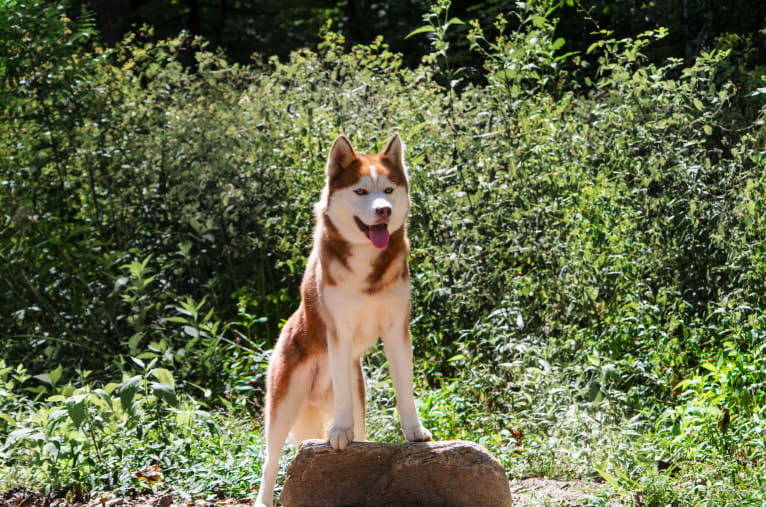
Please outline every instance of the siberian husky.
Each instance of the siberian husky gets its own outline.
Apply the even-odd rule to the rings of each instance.
[[[364,352],[381,337],[395,388],[401,427],[407,441],[429,441],[432,434],[420,423],[413,398],[412,348],[409,330],[410,292],[408,264],[409,247],[406,225],[410,204],[408,177],[403,156],[404,147],[398,134],[393,134],[380,154],[358,155],[346,136],[337,136],[330,150],[325,170],[326,182],[314,211],[315,218],[314,243],[301,284],[301,304],[284,326],[269,362],[265,418],[266,459],[256,505],[272,505],[279,458],[289,432],[297,442],[311,438],[326,439],[335,450],[344,450],[352,441],[365,439],[365,387],[361,358]]]

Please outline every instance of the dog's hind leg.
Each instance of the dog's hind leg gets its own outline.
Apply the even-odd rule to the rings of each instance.
[[[305,408],[310,392],[312,369],[305,363],[291,369],[275,367],[275,372],[269,377],[269,397],[266,408],[266,458],[263,468],[262,479],[255,505],[259,507],[273,505],[273,493],[279,466],[279,461],[285,441],[298,416]]]

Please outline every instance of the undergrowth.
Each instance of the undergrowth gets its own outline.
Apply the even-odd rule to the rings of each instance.
[[[436,3],[412,37],[431,36],[433,51],[417,68],[407,68],[382,39],[348,48],[340,34],[327,29],[318,45],[264,65],[236,66],[189,34],[158,41],[145,26],[112,48],[102,47],[86,12],[71,20],[64,6],[35,1],[9,8],[1,43],[0,155],[6,163],[0,174],[0,326],[4,331],[0,370],[0,487],[70,488],[79,483],[91,491],[168,488],[185,497],[248,496],[257,487],[263,450],[260,429],[267,353],[298,300],[298,288],[311,240],[313,203],[318,199],[326,153],[334,136],[347,133],[362,151],[376,151],[393,130],[401,133],[407,145],[413,204],[410,226],[416,378],[420,415],[438,439],[473,439],[496,453],[511,476],[601,477],[608,486],[593,503],[616,499],[647,505],[762,503],[765,499],[764,431],[766,230],[763,68],[747,68],[748,42],[726,38],[688,65],[672,59],[660,65],[648,63],[641,52],[667,32],[661,29],[616,41],[607,33],[584,54],[560,54],[564,42],[555,36],[555,2],[527,2],[487,27],[450,17],[448,1]],[[384,355],[376,348],[364,359],[369,378],[369,439],[401,440]],[[450,31],[467,24],[469,45],[485,66],[484,81],[468,80],[451,59]],[[142,467],[155,465],[162,481],[138,477]]]

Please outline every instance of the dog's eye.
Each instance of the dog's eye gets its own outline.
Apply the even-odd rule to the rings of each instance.
[[[354,190],[354,194],[355,193],[360,196],[365,195],[368,193],[367,190],[361,188],[359,189]]]
[[[393,193],[394,189],[390,187],[389,187],[385,189],[384,188],[384,193],[389,194]]]

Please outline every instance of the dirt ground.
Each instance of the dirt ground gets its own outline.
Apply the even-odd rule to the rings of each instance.
[[[138,495],[133,497],[118,497],[108,494],[97,495],[93,497],[76,492],[60,493],[52,493],[46,497],[22,488],[15,488],[0,494],[0,507],[241,507],[251,507],[254,499],[238,499],[224,498],[211,502],[199,500],[191,503],[180,502],[169,494]],[[598,483],[579,480],[561,481],[544,478],[527,478],[511,481],[510,485],[514,506],[544,506],[571,507],[581,505],[586,497],[596,494],[603,486]]]
[[[582,505],[585,498],[596,495],[604,485],[590,481],[576,480],[562,481],[545,478],[533,477],[511,482],[511,492],[514,505],[523,506],[553,506],[570,507]]]

